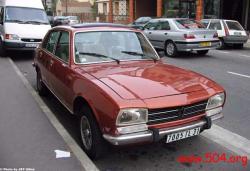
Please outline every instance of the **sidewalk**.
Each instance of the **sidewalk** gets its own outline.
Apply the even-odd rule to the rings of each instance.
[[[84,170],[78,159],[73,155],[73,152],[69,158],[61,158],[57,159],[54,150],[70,151],[70,150],[62,138],[51,124],[47,117],[41,110],[37,103],[34,100],[15,71],[8,58],[0,58],[0,135],[0,170],[4,168],[30,168],[37,171],[46,171],[55,170],[66,171],[73,170],[75,171]]]
[[[244,45],[245,47],[250,48],[250,39],[248,39],[247,43]]]

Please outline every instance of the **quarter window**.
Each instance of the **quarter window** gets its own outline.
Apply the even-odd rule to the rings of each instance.
[[[52,53],[53,53],[55,44],[56,44],[59,34],[59,32],[57,31],[52,31],[49,35],[45,41],[43,45],[43,48]]]
[[[158,27],[157,25],[157,30],[170,30],[170,26],[168,21],[163,21],[159,22]]]
[[[69,58],[69,33],[65,31],[62,31],[60,35],[60,37],[56,47],[55,55],[59,58],[63,60],[63,61],[67,63]]]
[[[152,22],[148,23],[145,27],[146,30],[155,30],[157,28],[158,24],[158,22]]]
[[[209,29],[219,30],[223,30],[222,29],[221,25],[219,21],[215,22],[211,22],[209,26]]]

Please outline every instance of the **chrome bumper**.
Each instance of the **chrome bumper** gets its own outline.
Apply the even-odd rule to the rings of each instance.
[[[216,115],[215,115],[207,119],[205,119],[189,123],[178,126],[168,128],[160,129],[155,129],[149,130],[142,132],[128,134],[117,136],[112,136],[105,134],[103,136],[108,142],[114,145],[120,146],[121,145],[126,145],[140,143],[149,142],[153,142],[158,141],[164,138],[166,135],[191,129],[199,127],[201,127],[201,130],[206,129],[210,129],[206,127],[210,127],[213,121],[223,118],[223,114],[221,113]],[[211,123],[208,123],[208,120],[212,121],[211,122]],[[208,126],[206,125],[211,124]]]
[[[195,43],[189,42],[176,42],[177,50],[180,51],[190,52],[191,51],[205,50],[209,50],[218,48],[220,44],[219,41],[212,41],[211,44],[211,46],[205,47],[201,47],[199,44],[199,42]]]

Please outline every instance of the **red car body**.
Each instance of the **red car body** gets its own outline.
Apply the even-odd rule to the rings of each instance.
[[[74,36],[76,32],[103,31],[123,31],[140,32],[140,31],[124,27],[102,26],[70,27],[57,27],[51,30],[63,30],[69,32],[70,38],[69,62],[65,63],[53,54],[45,50],[41,45],[36,51],[34,62],[37,72],[41,72],[42,81],[49,89],[72,114],[75,114],[79,108],[80,101],[86,103],[91,109],[102,134],[106,140],[115,145],[120,145],[147,142],[148,141],[154,141],[162,138],[161,133],[159,138],[159,131],[164,130],[167,135],[167,131],[173,128],[175,132],[180,128],[180,130],[188,129],[190,125],[195,124],[203,129],[209,128],[213,120],[223,117],[222,113],[219,113],[217,117],[209,119],[210,123],[208,123],[205,110],[201,111],[190,117],[185,117],[172,121],[147,124],[148,130],[144,136],[134,137],[139,133],[124,135],[120,135],[116,122],[118,114],[121,109],[134,108],[145,108],[149,110],[166,109],[171,109],[195,104],[206,101],[216,94],[225,92],[223,88],[213,81],[197,73],[183,69],[164,63],[160,60],[155,61],[151,60],[143,60],[123,61],[118,64],[115,61],[102,63],[76,64],[74,58]],[[152,135],[156,133],[158,132],[158,136]],[[133,135],[127,139],[125,139],[129,135]],[[151,131],[149,136],[148,132]]]

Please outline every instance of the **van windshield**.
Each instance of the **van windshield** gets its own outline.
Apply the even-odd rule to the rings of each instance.
[[[5,23],[6,22],[15,22],[27,24],[49,24],[49,22],[47,16],[47,15],[44,10],[40,9],[31,8],[17,7],[6,7]]]

